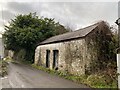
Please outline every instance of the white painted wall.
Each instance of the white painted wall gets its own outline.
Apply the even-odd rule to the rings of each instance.
[[[117,68],[117,73],[119,73],[118,78],[118,87],[120,90],[120,54],[117,54],[117,66],[118,70]]]
[[[3,57],[4,57],[4,47],[2,38],[0,38],[0,56]]]

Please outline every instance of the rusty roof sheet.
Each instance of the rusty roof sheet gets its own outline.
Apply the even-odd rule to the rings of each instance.
[[[40,43],[40,45],[45,44],[53,43],[56,42],[65,41],[77,38],[81,38],[85,36],[95,29],[99,24],[100,23],[95,23],[97,24],[94,24],[90,26],[84,28],[74,31],[65,33],[60,35],[54,36],[45,40],[44,41]]]

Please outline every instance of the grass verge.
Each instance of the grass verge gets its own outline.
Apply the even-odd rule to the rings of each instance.
[[[40,70],[47,72],[53,75],[57,75],[64,78],[72,81],[77,83],[84,84],[90,87],[95,88],[117,88],[117,79],[113,78],[115,79],[113,79],[108,75],[101,73],[94,74],[88,75],[82,75],[78,76],[71,74],[67,72],[63,72],[54,70],[50,70],[49,68],[45,68],[41,66],[39,66],[32,64],[32,68],[33,67]]]

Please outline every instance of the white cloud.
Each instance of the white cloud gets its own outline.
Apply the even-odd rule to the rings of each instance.
[[[118,2],[120,0],[1,0],[1,2]]]
[[[36,0],[31,0],[31,2],[24,2],[27,0],[23,0],[23,2],[20,1],[22,0],[16,0],[13,2],[6,2],[2,3],[2,6],[4,10],[3,13],[5,20],[8,21],[13,18],[18,14],[26,14],[32,12],[37,12],[38,15],[51,18],[55,18],[55,20],[60,22],[60,23],[64,25],[69,26],[74,29],[74,30],[88,25],[92,23],[100,20],[104,20],[109,22],[110,24],[114,24],[114,23],[118,16],[117,17],[118,11],[117,0],[115,2],[112,0],[111,0],[108,2],[89,2],[85,2],[86,0],[83,2],[74,2],[76,1],[72,2],[38,2],[42,0],[37,0],[36,2],[32,2]],[[2,18],[0,15],[0,24],[1,24]],[[2,9],[1,8],[0,13],[2,13]],[[94,1],[96,0],[92,0]],[[0,25],[1,26],[3,25]]]

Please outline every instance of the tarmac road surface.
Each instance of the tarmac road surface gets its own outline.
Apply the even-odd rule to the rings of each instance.
[[[21,64],[15,63],[9,63],[8,69],[9,68],[8,76],[7,76],[3,78],[1,78],[2,82],[2,86],[0,86],[1,89],[1,87],[4,88],[90,88],[84,85],[75,83],[69,80],[67,80],[57,76],[49,74],[40,70],[38,70],[29,66]]]

